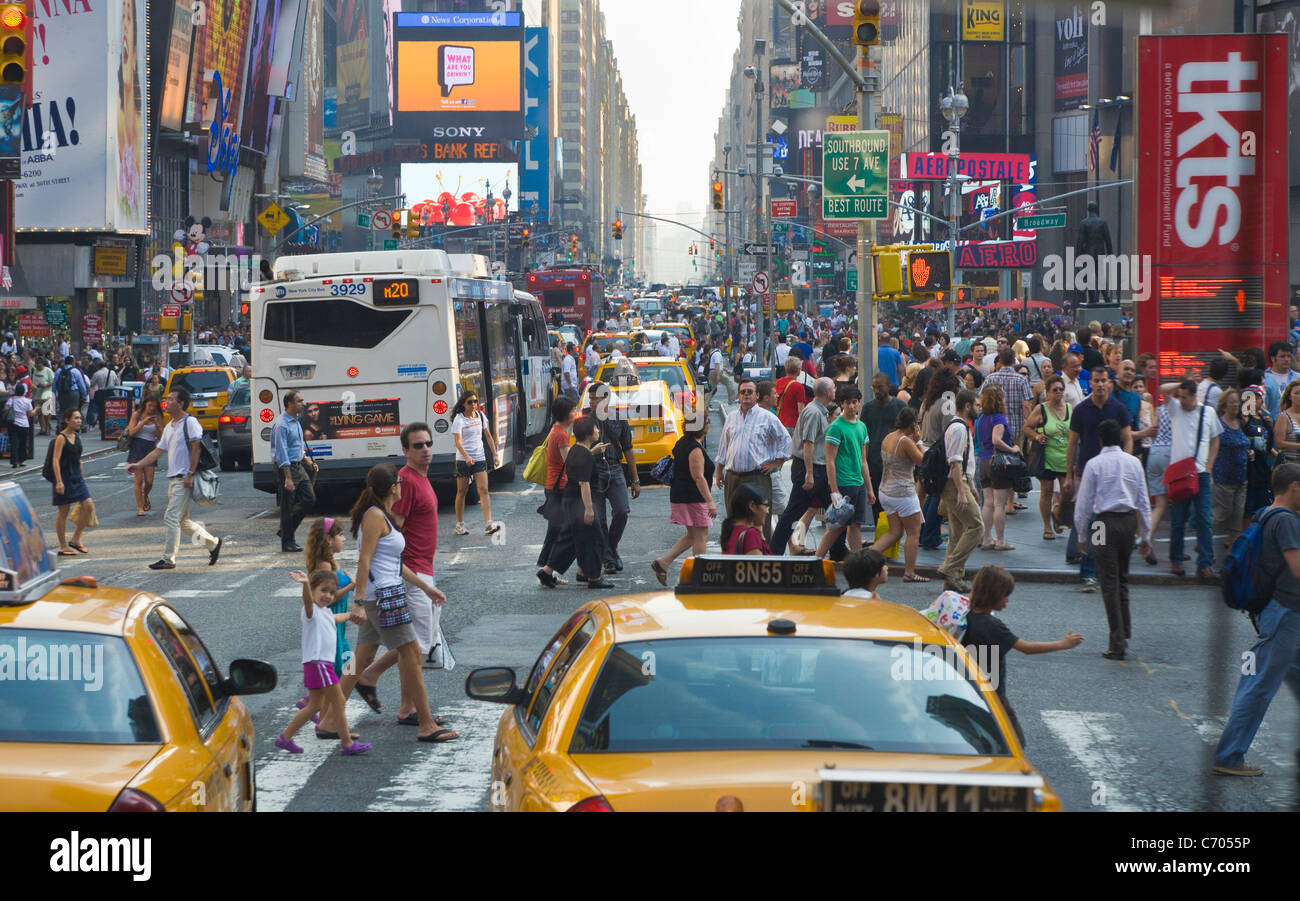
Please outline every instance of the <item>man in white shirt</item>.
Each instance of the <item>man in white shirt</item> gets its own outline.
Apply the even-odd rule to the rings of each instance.
[[[793,335],[791,334],[786,336],[785,341],[776,345],[774,352],[774,357],[775,367],[779,370],[783,370],[785,362],[789,355],[793,342]]]
[[[1167,404],[1172,431],[1170,458],[1171,464],[1194,456],[1198,480],[1198,492],[1193,497],[1171,504],[1170,518],[1171,530],[1170,548],[1171,570],[1176,575],[1183,575],[1184,530],[1189,516],[1194,517],[1197,536],[1197,576],[1203,579],[1216,578],[1213,568],[1212,499],[1211,471],[1216,458],[1223,427],[1213,408],[1197,404],[1197,381],[1191,377],[1182,381],[1162,384],[1159,391],[1169,398]]]
[[[622,339],[616,341],[610,355],[611,360],[616,361],[624,356],[625,344]]]
[[[1082,370],[1083,356],[1076,353],[1067,353],[1061,374],[1064,384],[1064,398],[1066,403],[1073,407],[1083,402],[1085,397],[1080,380],[1080,374]]]
[[[1144,557],[1151,553],[1150,505],[1144,469],[1140,461],[1122,450],[1122,430],[1117,420],[1107,419],[1098,424],[1101,453],[1086,463],[1076,498],[1075,527],[1080,535],[1087,535],[1092,545],[1109,627],[1109,645],[1103,656],[1108,659],[1123,660],[1131,630],[1129,607],[1128,574],[1135,538],[1140,542],[1139,553]]]
[[[571,342],[567,344],[561,367],[561,393],[576,401],[579,395],[579,386],[576,359],[576,345]]]
[[[961,390],[956,397],[956,416],[945,429],[944,439],[949,467],[949,475],[941,496],[941,510],[948,516],[950,530],[948,547],[943,565],[937,570],[944,577],[944,590],[955,590],[963,594],[969,594],[970,584],[965,582],[965,563],[982,537],[984,529],[979,503],[974,492],[977,474],[970,431],[975,411],[976,395],[968,390]]]
[[[680,341],[676,334],[669,332],[667,334],[671,351],[671,359],[679,359],[681,355]]]
[[[670,340],[670,336],[668,332],[664,332],[657,347],[657,351],[660,357],[673,359],[677,356],[673,352]]]
[[[707,377],[710,397],[716,394],[719,384],[725,384],[728,392],[728,403],[734,403],[737,387],[732,377],[725,369],[723,354],[721,348],[715,346],[709,356]]]
[[[190,394],[182,388],[168,393],[165,402],[167,411],[172,419],[164,428],[158,444],[146,457],[127,466],[128,474],[155,461],[165,452],[168,456],[168,502],[164,520],[166,531],[165,545],[162,558],[148,567],[154,570],[174,570],[182,531],[195,536],[209,549],[209,566],[217,562],[224,541],[208,533],[202,524],[188,518],[194,476],[198,469],[203,428],[198,420],[188,414]]]
[[[591,341],[587,346],[585,358],[585,367],[588,378],[594,378],[596,371],[600,365],[601,361],[601,357],[595,341]]]

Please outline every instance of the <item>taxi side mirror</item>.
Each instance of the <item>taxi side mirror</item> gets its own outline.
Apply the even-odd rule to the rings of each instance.
[[[277,673],[275,667],[263,661],[250,659],[236,659],[231,662],[229,668],[229,676],[223,683],[226,696],[259,694],[272,691],[277,686]]]
[[[524,703],[527,699],[525,692],[518,687],[514,670],[506,667],[475,668],[466,678],[465,690],[468,697],[474,700],[512,705]]]

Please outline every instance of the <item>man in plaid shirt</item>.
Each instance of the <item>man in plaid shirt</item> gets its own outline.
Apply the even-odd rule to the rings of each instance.
[[[994,371],[983,384],[997,386],[1003,392],[1008,426],[1006,441],[1012,444],[1020,442],[1022,427],[1033,406],[1033,396],[1027,379],[1015,371],[1015,356],[1013,350],[1003,343],[994,359]],[[1013,492],[1008,494],[1008,514],[1027,507],[1016,501],[1016,496]]]

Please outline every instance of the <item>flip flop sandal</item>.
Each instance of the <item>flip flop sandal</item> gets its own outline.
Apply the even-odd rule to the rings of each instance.
[[[358,681],[355,685],[355,690],[370,707],[374,712],[382,712],[382,705],[379,700],[376,686],[366,685]]]
[[[1057,536],[1054,532],[1044,532],[1042,536],[1044,540],[1056,540]]]
[[[419,726],[418,714],[412,714],[397,719],[397,724],[408,726]],[[446,720],[440,716],[434,716],[434,723],[439,726],[446,726]]]
[[[76,552],[72,551],[68,551],[58,550],[58,556],[65,557],[73,557],[77,556]]]
[[[82,545],[78,544],[71,544],[70,542],[70,547],[83,554],[88,554],[89,550]]]
[[[667,570],[657,560],[653,560],[651,565],[656,577],[662,586],[667,587]]]
[[[929,583],[931,579],[914,575],[910,576],[904,574],[902,581],[905,583]]]
[[[426,736],[418,736],[417,741],[424,743],[444,743],[456,740],[460,736],[452,730],[446,729],[440,729]],[[450,738],[440,738],[445,735],[453,736]]]

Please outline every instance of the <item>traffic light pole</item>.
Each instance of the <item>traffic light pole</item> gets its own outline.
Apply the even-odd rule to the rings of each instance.
[[[877,359],[878,334],[875,323],[874,295],[875,291],[872,255],[876,229],[875,219],[858,221],[857,252],[858,276],[857,306],[858,312],[858,333],[857,337],[859,384],[865,395],[874,375]],[[875,118],[875,93],[876,79],[874,73],[857,85],[857,130],[872,129]],[[858,61],[861,66],[870,68],[869,48],[858,46]]]

